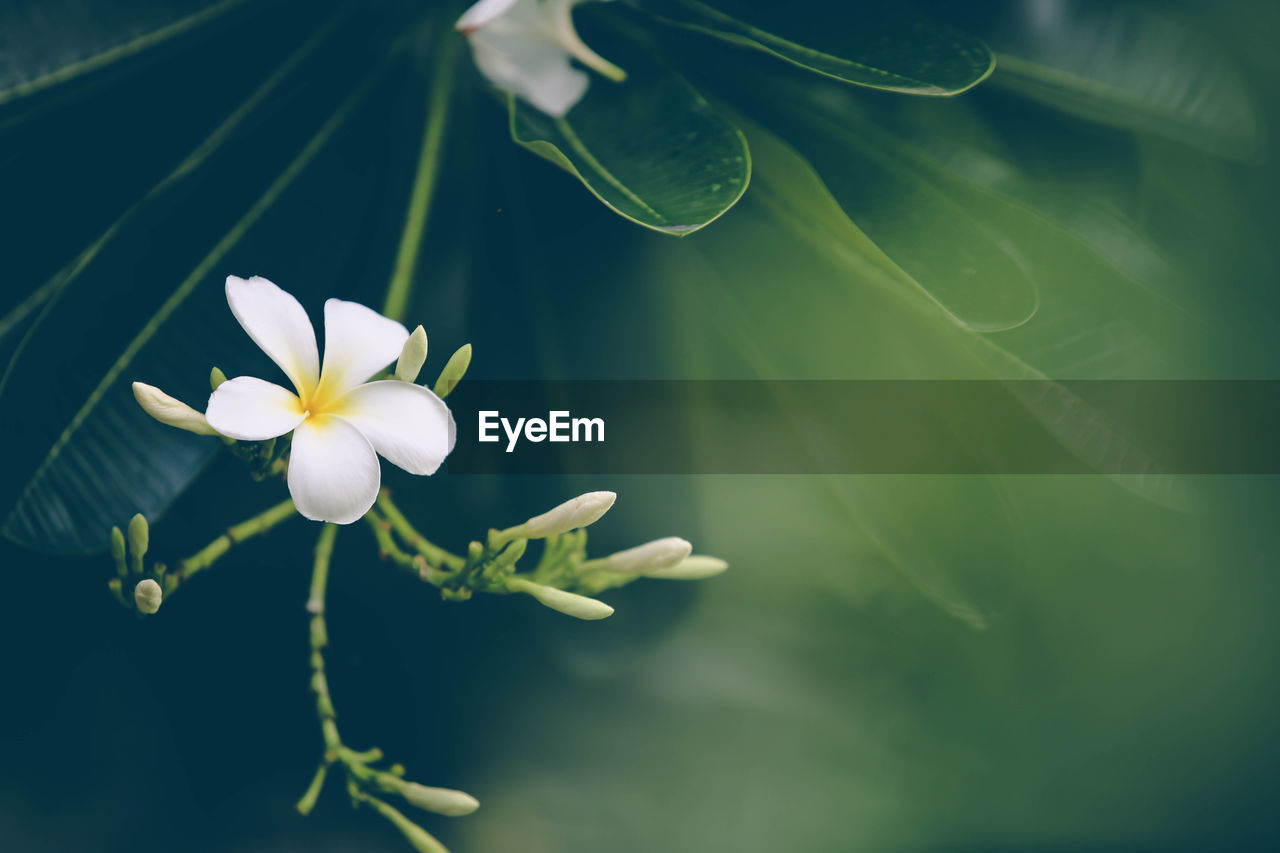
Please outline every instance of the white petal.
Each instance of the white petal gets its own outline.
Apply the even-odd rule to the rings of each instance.
[[[276,384],[252,377],[238,377],[224,382],[211,394],[205,416],[210,426],[220,434],[239,440],[258,441],[274,438],[287,433],[299,425],[305,417],[299,398],[292,392]]]
[[[359,429],[378,453],[397,466],[413,474],[426,475],[434,473],[453,448],[456,435],[453,418],[446,404],[429,389],[395,380],[385,380],[362,385],[349,392],[334,405],[332,411]]]
[[[582,98],[591,82],[587,74],[571,66],[569,55],[546,30],[532,32],[513,20],[514,14],[499,19],[470,36],[475,62],[484,75],[496,86],[524,99],[551,116],[562,117]]]
[[[334,415],[320,415],[308,419],[295,430],[291,446],[288,479],[290,494],[299,513],[308,519],[344,524],[356,521],[366,513],[376,500],[380,484],[380,467],[373,447],[355,426]]]
[[[466,11],[458,20],[455,25],[458,30],[464,33],[469,33],[486,25],[498,17],[506,13],[516,4],[525,0],[480,0]]]
[[[266,279],[256,276],[247,280],[228,275],[225,286],[228,302],[233,313],[244,329],[260,348],[283,370],[300,394],[305,394],[317,384],[319,372],[319,356],[313,327],[303,307],[293,296]]]
[[[333,299],[325,302],[325,344],[321,388],[317,394],[331,400],[362,383],[398,358],[409,334],[403,325],[357,303]]]

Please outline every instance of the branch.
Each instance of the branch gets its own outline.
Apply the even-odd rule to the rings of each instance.
[[[311,688],[316,698],[316,707],[325,745],[325,764],[331,763],[338,759],[342,746],[336,725],[336,714],[327,683],[323,650],[328,644],[327,628],[324,611],[329,567],[338,526],[328,522],[323,528],[316,545],[309,599],[305,608],[312,614],[310,626],[311,667],[312,671]]]
[[[382,489],[375,505],[398,535],[412,548],[416,550],[426,558],[428,562],[437,566],[445,566],[454,571],[458,571],[464,568],[467,561],[462,557],[453,554],[433,544],[415,529],[395,505],[388,490]]]
[[[296,510],[291,499],[286,500],[253,517],[231,527],[222,535],[191,556],[179,561],[171,572],[164,577],[164,593],[167,597],[182,583],[188,580],[198,572],[212,566],[218,559],[235,545],[254,537],[265,533],[294,515]]]

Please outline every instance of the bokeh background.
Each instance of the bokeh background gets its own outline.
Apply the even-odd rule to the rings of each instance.
[[[608,596],[618,613],[602,623],[577,623],[514,596],[449,603],[382,565],[364,528],[341,531],[330,591],[329,679],[351,744],[380,746],[423,782],[467,789],[484,804],[473,817],[423,821],[455,851],[764,851],[1268,848],[1276,844],[1278,484],[1268,477],[1184,477],[1176,503],[1146,484],[1099,477],[460,476],[401,477],[386,465],[387,481],[421,529],[452,548],[592,488],[618,491],[618,505],[590,532],[593,551],[675,534],[732,563],[731,572],[702,584],[642,582]],[[1009,53],[1099,75],[1080,94],[1056,99],[1010,71],[955,99],[912,99],[844,88],[743,50],[667,33],[664,50],[749,131],[754,177],[744,200],[702,232],[681,239],[641,229],[609,212],[569,176],[510,142],[504,109],[469,71],[462,75],[408,323],[427,326],[434,368],[469,340],[477,378],[1275,378],[1276,189],[1277,10],[1271,2],[1027,3],[933,4],[927,11]],[[368,4],[323,33],[328,5],[247,2],[142,53],[26,97],[0,100],[4,312],[10,312],[129,209],[298,48],[317,41],[239,130],[173,193],[131,217],[27,339],[0,395],[5,513],[57,433],[137,329],[354,90],[364,92],[315,157],[173,315],[137,377],[197,401],[210,365],[249,373],[256,365],[216,286],[226,274],[263,274],[301,295],[314,317],[327,295],[379,303],[399,239],[430,79],[431,55],[415,41],[416,3]],[[397,851],[404,841],[369,812],[352,812],[335,784],[309,819],[293,813],[321,749],[308,683],[306,589],[314,531],[301,519],[238,549],[145,621],[121,610],[106,593],[111,560],[0,544],[7,603],[0,628],[0,844],[13,851]],[[5,3],[0,89],[197,11],[201,3]],[[1024,324],[990,331],[957,321],[935,288],[911,288],[857,251],[856,230],[944,294],[955,257],[1000,248],[1038,307]],[[284,495],[281,485],[257,486],[223,453],[152,527],[153,554],[181,556]],[[1027,293],[978,287],[966,309],[980,316],[1015,314]],[[862,4],[818,5],[834,26],[856,26]],[[5,327],[0,348],[8,361],[31,325]],[[387,44],[408,37],[409,55],[386,64]]]

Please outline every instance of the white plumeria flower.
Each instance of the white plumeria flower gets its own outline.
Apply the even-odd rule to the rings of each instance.
[[[426,476],[436,471],[455,444],[455,423],[445,403],[427,388],[396,380],[366,381],[397,358],[410,334],[402,325],[360,304],[330,298],[325,304],[325,349],[322,367],[313,327],[298,300],[265,278],[226,278],[226,293],[231,310],[247,333],[284,372],[297,392],[254,377],[238,377],[222,383],[210,397],[205,417],[216,432],[238,440],[263,441],[293,432],[287,480],[297,510],[308,519],[345,524],[358,520],[374,505],[380,486],[379,454],[408,472]]]
[[[570,64],[571,57],[618,83],[626,78],[626,73],[591,50],[579,37],[572,23],[572,7],[583,0],[479,0],[457,21],[456,28],[468,36],[477,66],[494,85],[524,99],[552,117],[562,117],[583,97],[590,83],[588,75]]]

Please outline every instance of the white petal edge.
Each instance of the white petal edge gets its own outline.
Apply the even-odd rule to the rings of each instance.
[[[468,34],[484,26],[507,12],[518,3],[525,0],[480,0],[465,11],[455,24],[456,29],[463,33]],[[538,0],[530,0],[531,3]]]
[[[413,474],[426,475],[434,473],[454,446],[456,430],[452,416],[445,402],[428,389],[396,380],[384,380],[359,386],[348,393],[335,404],[333,412],[359,429],[377,452],[393,464]]]
[[[211,427],[220,434],[237,440],[260,441],[280,436],[293,430],[306,418],[299,398],[286,388],[254,377],[238,377],[224,382],[210,396],[205,417]]]
[[[256,275],[248,280],[228,275],[225,285],[227,300],[233,314],[255,343],[280,367],[300,394],[305,394],[317,384],[319,373],[319,357],[314,330],[305,310],[293,296],[265,278]]]
[[[325,325],[324,358],[321,373],[321,387],[317,393],[330,400],[335,399],[364,382],[398,358],[410,334],[402,324],[358,303],[330,298],[324,305]]]
[[[308,419],[294,431],[287,479],[291,496],[300,514],[311,520],[348,524],[360,519],[375,502],[380,484],[380,466],[373,447],[355,426],[334,415],[322,415]]]

